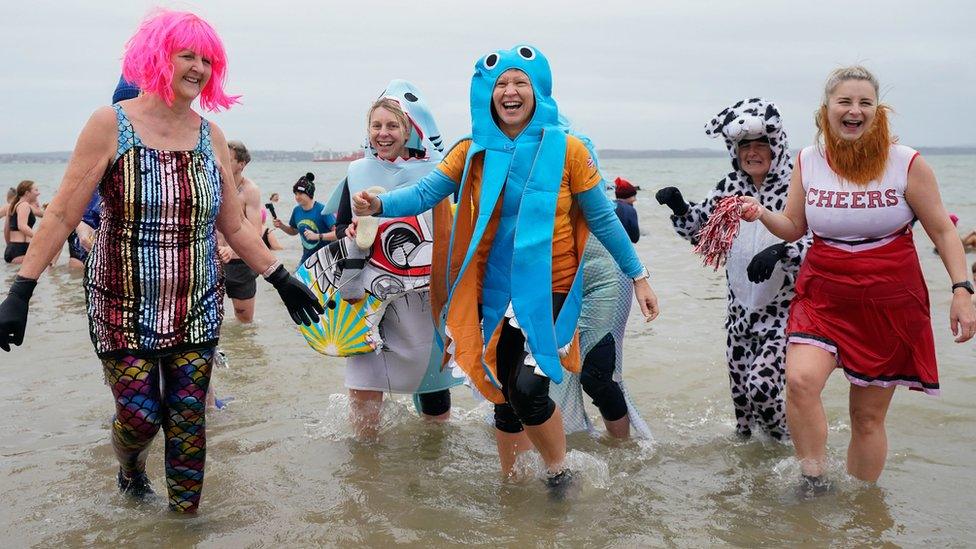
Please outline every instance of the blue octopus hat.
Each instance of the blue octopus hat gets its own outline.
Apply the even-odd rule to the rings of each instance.
[[[506,70],[517,69],[525,73],[532,83],[536,106],[528,125],[515,140],[521,140],[523,136],[538,140],[544,127],[559,126],[558,106],[552,96],[552,76],[549,63],[545,56],[534,47],[529,45],[518,45],[511,49],[495,51],[484,56],[476,63],[471,85],[472,134],[474,141],[490,149],[501,148],[513,141],[500,130],[492,114],[492,94],[497,80]]]

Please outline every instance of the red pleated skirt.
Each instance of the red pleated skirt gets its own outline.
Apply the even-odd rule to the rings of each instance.
[[[816,237],[800,269],[786,331],[790,343],[815,345],[833,354],[851,383],[861,386],[887,386],[900,385],[935,395],[940,393],[928,293],[920,267],[911,232],[907,231],[892,241],[874,249],[852,252],[833,246]]]

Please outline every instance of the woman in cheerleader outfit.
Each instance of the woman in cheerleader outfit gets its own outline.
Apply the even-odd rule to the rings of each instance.
[[[816,122],[824,142],[802,150],[793,175],[785,212],[773,213],[748,196],[741,216],[748,221],[760,221],[773,233],[785,240],[797,240],[810,228],[815,240],[801,268],[787,326],[787,419],[803,475],[799,489],[802,495],[817,495],[831,487],[824,474],[826,452],[827,424],[820,393],[833,370],[841,367],[850,383],[851,438],[847,456],[847,470],[852,476],[871,483],[878,479],[883,469],[888,447],[884,420],[896,385],[936,395],[939,387],[928,294],[916,252],[911,227],[917,218],[937,248],[951,280],[950,326],[958,342],[969,341],[976,329],[976,319],[962,246],[942,202],[933,171],[914,149],[896,143],[888,130],[887,107],[878,103],[878,80],[861,66],[836,69],[828,78]]]

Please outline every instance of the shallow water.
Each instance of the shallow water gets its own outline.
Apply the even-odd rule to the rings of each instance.
[[[643,324],[633,311],[625,346],[627,386],[656,436],[656,441],[618,443],[584,434],[571,435],[569,463],[582,474],[582,490],[569,502],[549,502],[539,480],[540,462],[533,454],[519,464],[523,479],[512,484],[499,481],[493,438],[484,414],[465,389],[454,390],[454,421],[443,427],[420,422],[404,396],[387,406],[379,443],[355,442],[347,425],[341,361],[313,353],[290,322],[272,287],[260,282],[255,325],[243,326],[228,316],[220,343],[230,363],[213,374],[218,397],[235,397],[225,409],[209,413],[207,475],[200,515],[186,518],[165,512],[163,503],[135,505],[117,495],[109,429],[113,403],[88,339],[80,274],[69,273],[62,260],[39,285],[33,301],[26,345],[0,357],[0,468],[0,535],[5,546],[159,543],[210,546],[456,544],[615,546],[972,546],[976,485],[971,472],[976,441],[976,354],[973,343],[953,344],[947,328],[948,280],[924,233],[915,236],[931,295],[943,393],[937,398],[898,389],[888,420],[890,450],[885,472],[876,487],[845,478],[843,464],[848,432],[846,381],[836,373],[825,390],[832,476],[840,485],[832,495],[801,502],[792,493],[798,471],[791,447],[764,440],[739,441],[735,436],[724,361],[724,275],[704,269],[670,228],[665,209],[653,201],[653,188],[678,183],[689,199],[699,200],[728,166],[722,159],[604,161],[607,176],[622,174],[643,187],[638,204],[644,236],[638,245],[661,301],[662,315],[654,324]],[[931,157],[950,210],[962,217],[961,228],[976,225],[976,201],[971,196],[976,157]],[[290,184],[308,169],[317,173],[321,190],[341,177],[345,164],[263,163],[249,167],[249,174],[266,192],[283,191],[282,216],[291,208]],[[28,176],[39,182],[48,200],[64,165],[0,165],[0,181],[6,186]],[[149,458],[149,473],[157,490],[164,491],[161,444],[157,441]],[[296,238],[283,237],[288,248],[278,255],[292,266],[299,256]],[[7,288],[16,271],[0,266],[0,287]]]

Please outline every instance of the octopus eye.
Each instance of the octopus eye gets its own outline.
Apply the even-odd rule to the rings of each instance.
[[[495,53],[491,53],[486,56],[483,61],[483,65],[490,70],[494,68],[498,64],[499,56]]]
[[[403,97],[408,100],[410,102],[417,102],[418,100],[417,96],[410,92],[406,92]]]
[[[534,50],[527,46],[523,46],[518,48],[517,53],[523,58],[527,60],[531,60],[535,58],[536,54]]]

